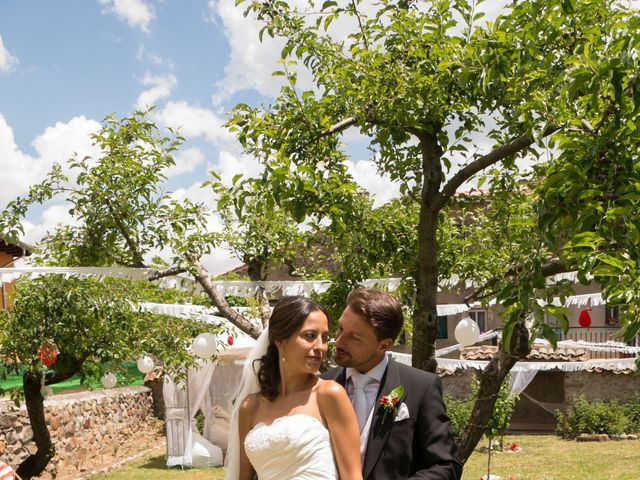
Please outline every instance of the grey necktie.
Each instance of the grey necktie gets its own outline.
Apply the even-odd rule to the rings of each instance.
[[[369,375],[358,374],[360,373],[355,373],[350,376],[354,388],[352,401],[358,422],[360,431],[361,433],[367,421],[368,413],[366,396],[364,390],[365,386],[369,383],[370,379]]]

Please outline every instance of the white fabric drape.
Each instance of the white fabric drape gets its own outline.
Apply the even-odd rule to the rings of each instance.
[[[436,350],[435,355],[437,357],[441,357],[447,354],[458,350],[463,347],[459,344],[454,344],[454,345],[440,349]],[[501,336],[500,332],[491,330],[479,335],[478,342],[489,340]]]
[[[612,359],[583,362],[564,362],[560,361],[538,362],[517,362],[512,369],[512,372],[525,371],[538,371],[559,370],[567,372],[590,370],[596,368],[608,371],[615,371],[636,370],[635,358],[627,358],[625,359]],[[464,368],[485,369],[489,361],[473,360],[465,360],[442,358],[437,358],[438,366],[449,369]]]
[[[465,312],[470,310],[470,306],[463,304],[438,304],[436,307],[438,316],[444,316],[453,315]]]
[[[188,391],[185,385],[177,385],[169,374],[165,373],[163,388],[163,396],[165,404],[165,414],[167,457],[166,465],[169,467],[179,465],[184,466],[184,456],[187,444],[190,440],[191,423],[188,406]]]
[[[222,465],[222,450],[209,442],[196,431],[195,416],[200,409],[207,420],[212,415],[212,404],[209,392],[209,388],[217,362],[201,361],[199,368],[189,369],[187,380],[187,384],[176,385],[170,375],[165,375],[165,381],[163,389],[165,400],[167,431],[167,466],[180,465],[184,467],[210,467]]]
[[[233,407],[229,432],[227,455],[225,461],[225,480],[237,480],[239,476],[240,448],[239,432],[238,428],[239,420],[239,409],[243,400],[249,395],[259,392],[259,385],[257,379],[257,375],[254,369],[254,361],[261,358],[267,351],[269,343],[267,326],[263,331],[256,342],[256,344],[246,359],[244,364],[243,371]]]
[[[99,277],[112,276],[134,280],[143,280],[148,278],[154,271],[153,269],[139,268],[115,267],[43,267],[25,266],[23,267],[6,267],[0,268],[0,284],[10,282],[16,279],[22,275],[28,275],[37,276],[45,274],[61,274],[82,277],[95,276]]]
[[[594,306],[606,305],[606,302],[603,298],[601,293],[592,293],[588,294],[577,295],[571,296],[566,298],[565,306],[570,307],[574,307],[581,308],[587,306],[596,307]]]
[[[510,399],[515,396],[521,394],[531,382],[534,378],[538,372],[537,370],[533,370],[529,371],[517,371],[512,373],[511,376],[509,386],[509,393],[508,398]]]

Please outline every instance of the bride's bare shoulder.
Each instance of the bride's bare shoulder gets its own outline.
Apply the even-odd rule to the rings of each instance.
[[[342,385],[333,380],[329,380],[319,379],[317,386],[317,393],[319,397],[329,398],[333,398],[340,397],[347,394],[346,393]]]
[[[260,405],[261,399],[260,394],[250,394],[243,400],[240,406],[240,413],[247,415],[252,415],[256,412]]]

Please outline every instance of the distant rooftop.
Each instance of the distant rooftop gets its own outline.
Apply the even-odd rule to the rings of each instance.
[[[6,253],[10,255],[15,258],[16,257],[28,256],[34,251],[34,247],[26,243],[19,241],[14,243],[10,243],[6,242],[3,234],[0,234],[0,252]]]

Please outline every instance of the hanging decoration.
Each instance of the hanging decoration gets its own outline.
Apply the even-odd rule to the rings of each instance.
[[[44,343],[39,349],[38,352],[38,357],[42,364],[48,367],[52,366],[56,362],[57,356],[57,351],[52,345]]]
[[[51,397],[49,396],[53,395],[53,391],[52,387],[47,385],[42,387],[41,388],[40,392],[42,397],[44,398]]]
[[[589,313],[588,309],[584,309],[580,312],[578,320],[579,324],[582,328],[588,328],[591,324],[592,321]]]
[[[207,332],[199,335],[194,339],[192,346],[192,350],[195,355],[199,357],[204,359],[208,359],[214,355],[217,351],[216,338],[212,333]]]
[[[140,372],[144,374],[151,372],[155,368],[155,364],[153,358],[147,355],[144,355],[137,360],[137,367]]]
[[[104,388],[109,389],[114,388],[117,382],[117,378],[116,377],[113,373],[109,372],[108,372],[103,375],[102,379],[102,383],[104,387]]]
[[[227,342],[229,346],[233,346],[234,341],[234,337],[230,335],[231,336],[228,336]]]
[[[479,327],[475,321],[469,317],[467,317],[460,320],[456,326],[454,332],[455,339],[460,345],[462,347],[473,345],[479,341],[480,333]]]

